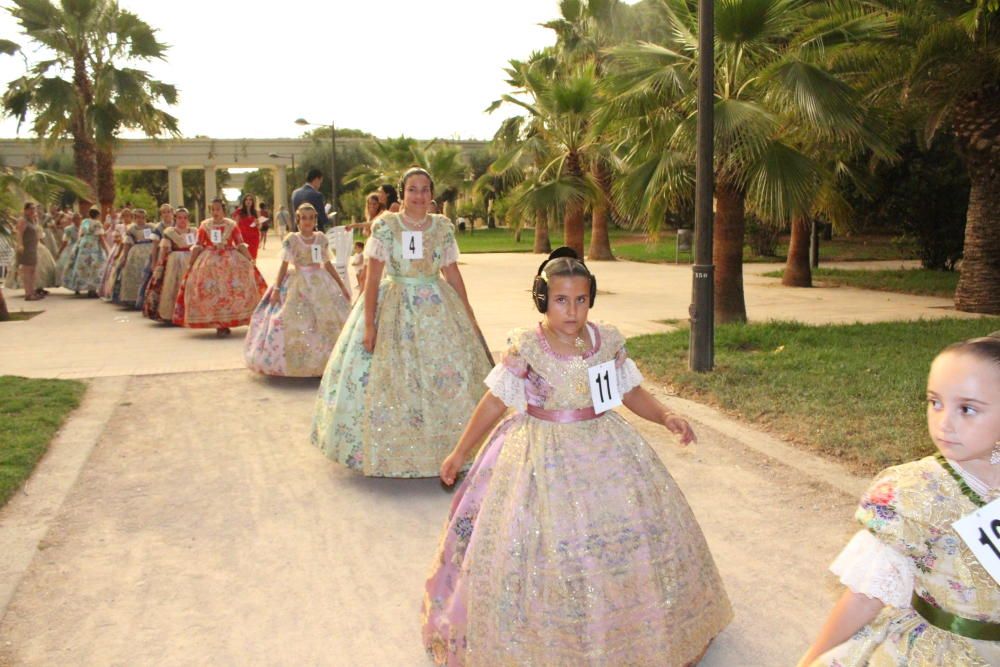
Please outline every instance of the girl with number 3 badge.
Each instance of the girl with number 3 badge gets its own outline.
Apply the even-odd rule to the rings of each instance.
[[[460,439],[439,470],[442,482],[452,485],[472,449],[510,407],[516,411],[493,431],[456,495],[423,600],[423,640],[428,651],[438,665],[679,666],[695,664],[732,617],[731,606],[702,533],[679,488],[643,437],[611,408],[623,404],[638,416],[666,426],[685,445],[696,440],[687,420],[671,412],[640,386],[642,376],[627,355],[622,335],[614,327],[587,323],[596,294],[596,280],[572,249],[560,247],[540,268],[531,291],[536,307],[545,316],[540,326],[511,332],[506,358],[489,373],[486,391]]]
[[[492,365],[483,346],[458,265],[459,253],[452,226],[446,217],[427,213],[434,189],[430,175],[424,169],[412,168],[403,175],[400,188],[404,199],[404,212],[381,215],[374,223],[364,252],[368,263],[365,291],[357,301],[332,352],[321,383],[312,428],[312,442],[330,458],[368,476],[407,477],[433,477],[475,405],[481,383]]]
[[[1000,332],[949,346],[933,361],[927,383],[927,425],[938,454],[888,469],[879,475],[863,497],[855,516],[863,526],[830,567],[847,587],[812,646],[801,660],[799,666],[846,667],[868,665],[906,665],[910,667],[981,667],[1000,666],[1000,421]]]

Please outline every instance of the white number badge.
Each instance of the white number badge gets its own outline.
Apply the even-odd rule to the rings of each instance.
[[[953,523],[952,526],[976,557],[981,564],[997,583],[1000,583],[1000,499],[998,499]]]
[[[323,250],[321,246],[317,244],[313,244],[311,247],[311,255],[313,263],[323,263]]]
[[[613,360],[588,368],[589,384],[595,413],[600,414],[622,404],[622,400],[617,380],[617,374],[614,361]]]
[[[145,228],[147,229],[143,229],[143,236],[145,240],[151,240],[153,236],[153,232],[151,229]]]
[[[222,241],[222,230],[214,228],[210,230],[210,239],[213,244],[220,244]]]
[[[422,232],[418,231],[402,231],[403,251],[403,259],[423,259],[424,255],[423,250],[423,243]]]
[[[184,239],[187,246],[194,246],[196,238],[194,233],[189,232],[185,234]]]

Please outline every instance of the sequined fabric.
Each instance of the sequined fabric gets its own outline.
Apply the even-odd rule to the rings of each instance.
[[[100,238],[104,233],[103,227],[99,221],[86,219],[81,223],[78,241],[63,278],[63,286],[73,291],[84,292],[96,290],[100,287],[102,271],[106,261],[106,254],[100,242]]]
[[[614,411],[595,419],[567,424],[542,421],[518,411],[495,429],[456,495],[426,590],[423,607],[423,640],[430,655],[438,665],[498,667],[508,665],[581,666],[681,666],[696,660],[732,617],[729,601],[700,529],[684,497],[658,457],[633,427]],[[624,339],[613,327],[599,327],[600,347],[586,357],[555,355],[536,329],[515,331],[503,366],[523,381],[528,403],[551,409],[578,409],[590,405],[587,367],[624,357]]]
[[[376,346],[373,355],[364,350],[364,294],[356,303],[330,357],[317,398],[311,439],[328,457],[368,476],[415,477],[436,477],[440,464],[457,440],[482,393],[482,382],[491,367],[458,293],[439,275],[447,259],[458,255],[452,225],[444,216],[436,216],[423,236],[424,258],[411,260],[402,258],[402,216],[387,213],[373,225],[370,244],[378,246],[386,261],[383,280],[379,286]]]
[[[226,218],[221,225],[216,225],[210,220],[203,221],[199,228],[197,242],[203,249],[200,255],[190,265],[183,280],[175,302],[173,322],[180,326],[195,328],[216,328],[242,326],[248,323],[255,307],[266,288],[266,284],[254,264],[236,249],[243,243],[235,223]],[[222,241],[217,244],[212,243],[209,232],[213,227],[222,231]]]
[[[244,345],[244,359],[251,370],[270,375],[301,377],[321,377],[331,352],[350,311],[350,303],[336,282],[322,265],[313,262],[311,244],[306,242],[299,232],[287,235],[283,242],[283,261],[289,262],[290,267],[277,304],[271,304],[271,294],[277,286],[268,289],[254,312]],[[323,262],[331,261],[327,238],[319,232],[312,236],[312,242],[321,248]]]
[[[937,607],[966,618],[997,623],[1000,619],[1000,587],[983,568],[950,525],[976,509],[951,476],[932,456],[888,469],[879,475],[862,498],[855,518],[880,540],[912,561],[916,571],[914,590]],[[911,667],[983,667],[1000,665],[1000,643],[968,639],[930,625],[912,609],[886,606],[873,622],[863,628],[845,643],[827,652],[813,663],[813,667],[895,667],[902,664]]]

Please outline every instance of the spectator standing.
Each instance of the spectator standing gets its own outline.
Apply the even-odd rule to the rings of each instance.
[[[275,217],[275,221],[277,225],[277,230],[280,238],[284,238],[289,232],[294,231],[291,226],[291,217],[285,205],[280,205]]]
[[[258,212],[253,194],[244,194],[240,205],[234,212],[234,218],[240,230],[243,241],[246,245],[251,257],[256,261],[261,238],[259,229]]]
[[[310,203],[318,213],[318,229],[324,233],[331,225],[325,212],[325,204],[323,195],[319,190],[323,180],[322,171],[316,168],[312,168],[307,173],[306,182],[292,193],[292,207],[295,211],[304,203]]]
[[[39,229],[36,225],[37,211],[37,205],[33,202],[29,202],[24,205],[22,217],[18,220],[16,229],[18,242],[17,253],[17,263],[20,273],[20,277],[24,290],[24,300],[29,301],[41,300],[45,295],[44,290],[36,289],[35,282],[36,269],[38,262]]]

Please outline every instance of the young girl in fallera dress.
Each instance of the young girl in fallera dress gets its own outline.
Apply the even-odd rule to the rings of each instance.
[[[245,341],[244,356],[249,368],[262,374],[295,377],[321,377],[331,352],[350,311],[350,295],[332,263],[327,238],[316,231],[317,211],[309,203],[300,205],[295,214],[299,231],[288,235],[283,242],[283,257],[276,282],[267,291],[254,312]]]
[[[847,587],[811,647],[799,663],[800,667],[906,666],[911,667],[983,667],[1000,665],[1000,583],[986,570],[994,556],[1000,566],[1000,522],[993,521],[994,535],[982,534],[994,549],[978,558],[952,524],[1000,498],[1000,334],[948,346],[932,363],[927,383],[927,424],[938,454],[882,471],[862,498],[855,517],[863,526],[830,567]]]
[[[217,197],[211,204],[212,217],[202,222],[197,233],[197,245],[192,249],[190,263],[177,296],[173,317],[174,324],[191,328],[215,328],[218,336],[229,336],[232,327],[248,324],[254,309],[266,289],[266,283],[255,266],[235,222],[225,216],[225,203]]]
[[[559,666],[680,666],[695,664],[732,617],[730,604],[700,529],[680,490],[650,446],[612,407],[615,395],[635,414],[666,427],[685,445],[696,439],[685,419],[671,412],[641,387],[641,374],[626,354],[624,338],[614,327],[587,323],[596,293],[596,281],[572,250],[562,247],[540,268],[532,295],[544,316],[541,325],[511,332],[506,358],[489,373],[486,391],[460,439],[439,470],[442,482],[451,485],[476,445],[510,407],[516,412],[494,429],[456,495],[423,600],[423,640],[436,664],[454,666],[534,665]]]
[[[330,356],[317,397],[311,439],[328,457],[368,476],[434,477],[451,444],[463,428],[478,398],[479,387],[490,368],[458,266],[459,251],[449,219],[426,212],[434,190],[429,173],[419,168],[405,172],[400,188],[404,193],[404,213],[386,213],[374,222],[365,253],[368,265],[365,292],[359,297]]]
[[[90,297],[96,297],[101,281],[102,269],[106,262],[106,253],[103,240],[104,228],[100,220],[100,210],[92,207],[88,213],[88,218],[81,223],[73,254],[67,265],[63,281],[64,287],[78,293],[83,291]]]
[[[113,303],[135,309],[138,294],[144,280],[144,271],[150,259],[154,245],[159,240],[152,225],[148,224],[145,209],[137,208],[132,211],[135,221],[126,229],[123,239],[123,248],[112,298]]]
[[[143,314],[150,319],[172,324],[176,300],[182,279],[189,265],[192,248],[197,244],[197,232],[190,224],[190,214],[186,208],[181,207],[171,212],[172,226],[167,226],[162,233],[162,239],[156,252],[156,261],[143,300]]]
[[[124,249],[124,238],[126,229],[132,224],[133,218],[131,209],[126,208],[121,210],[117,221],[113,216],[106,231],[106,235],[111,245],[107,253],[107,260],[102,275],[98,295],[103,301],[111,301],[120,266],[120,262]]]

